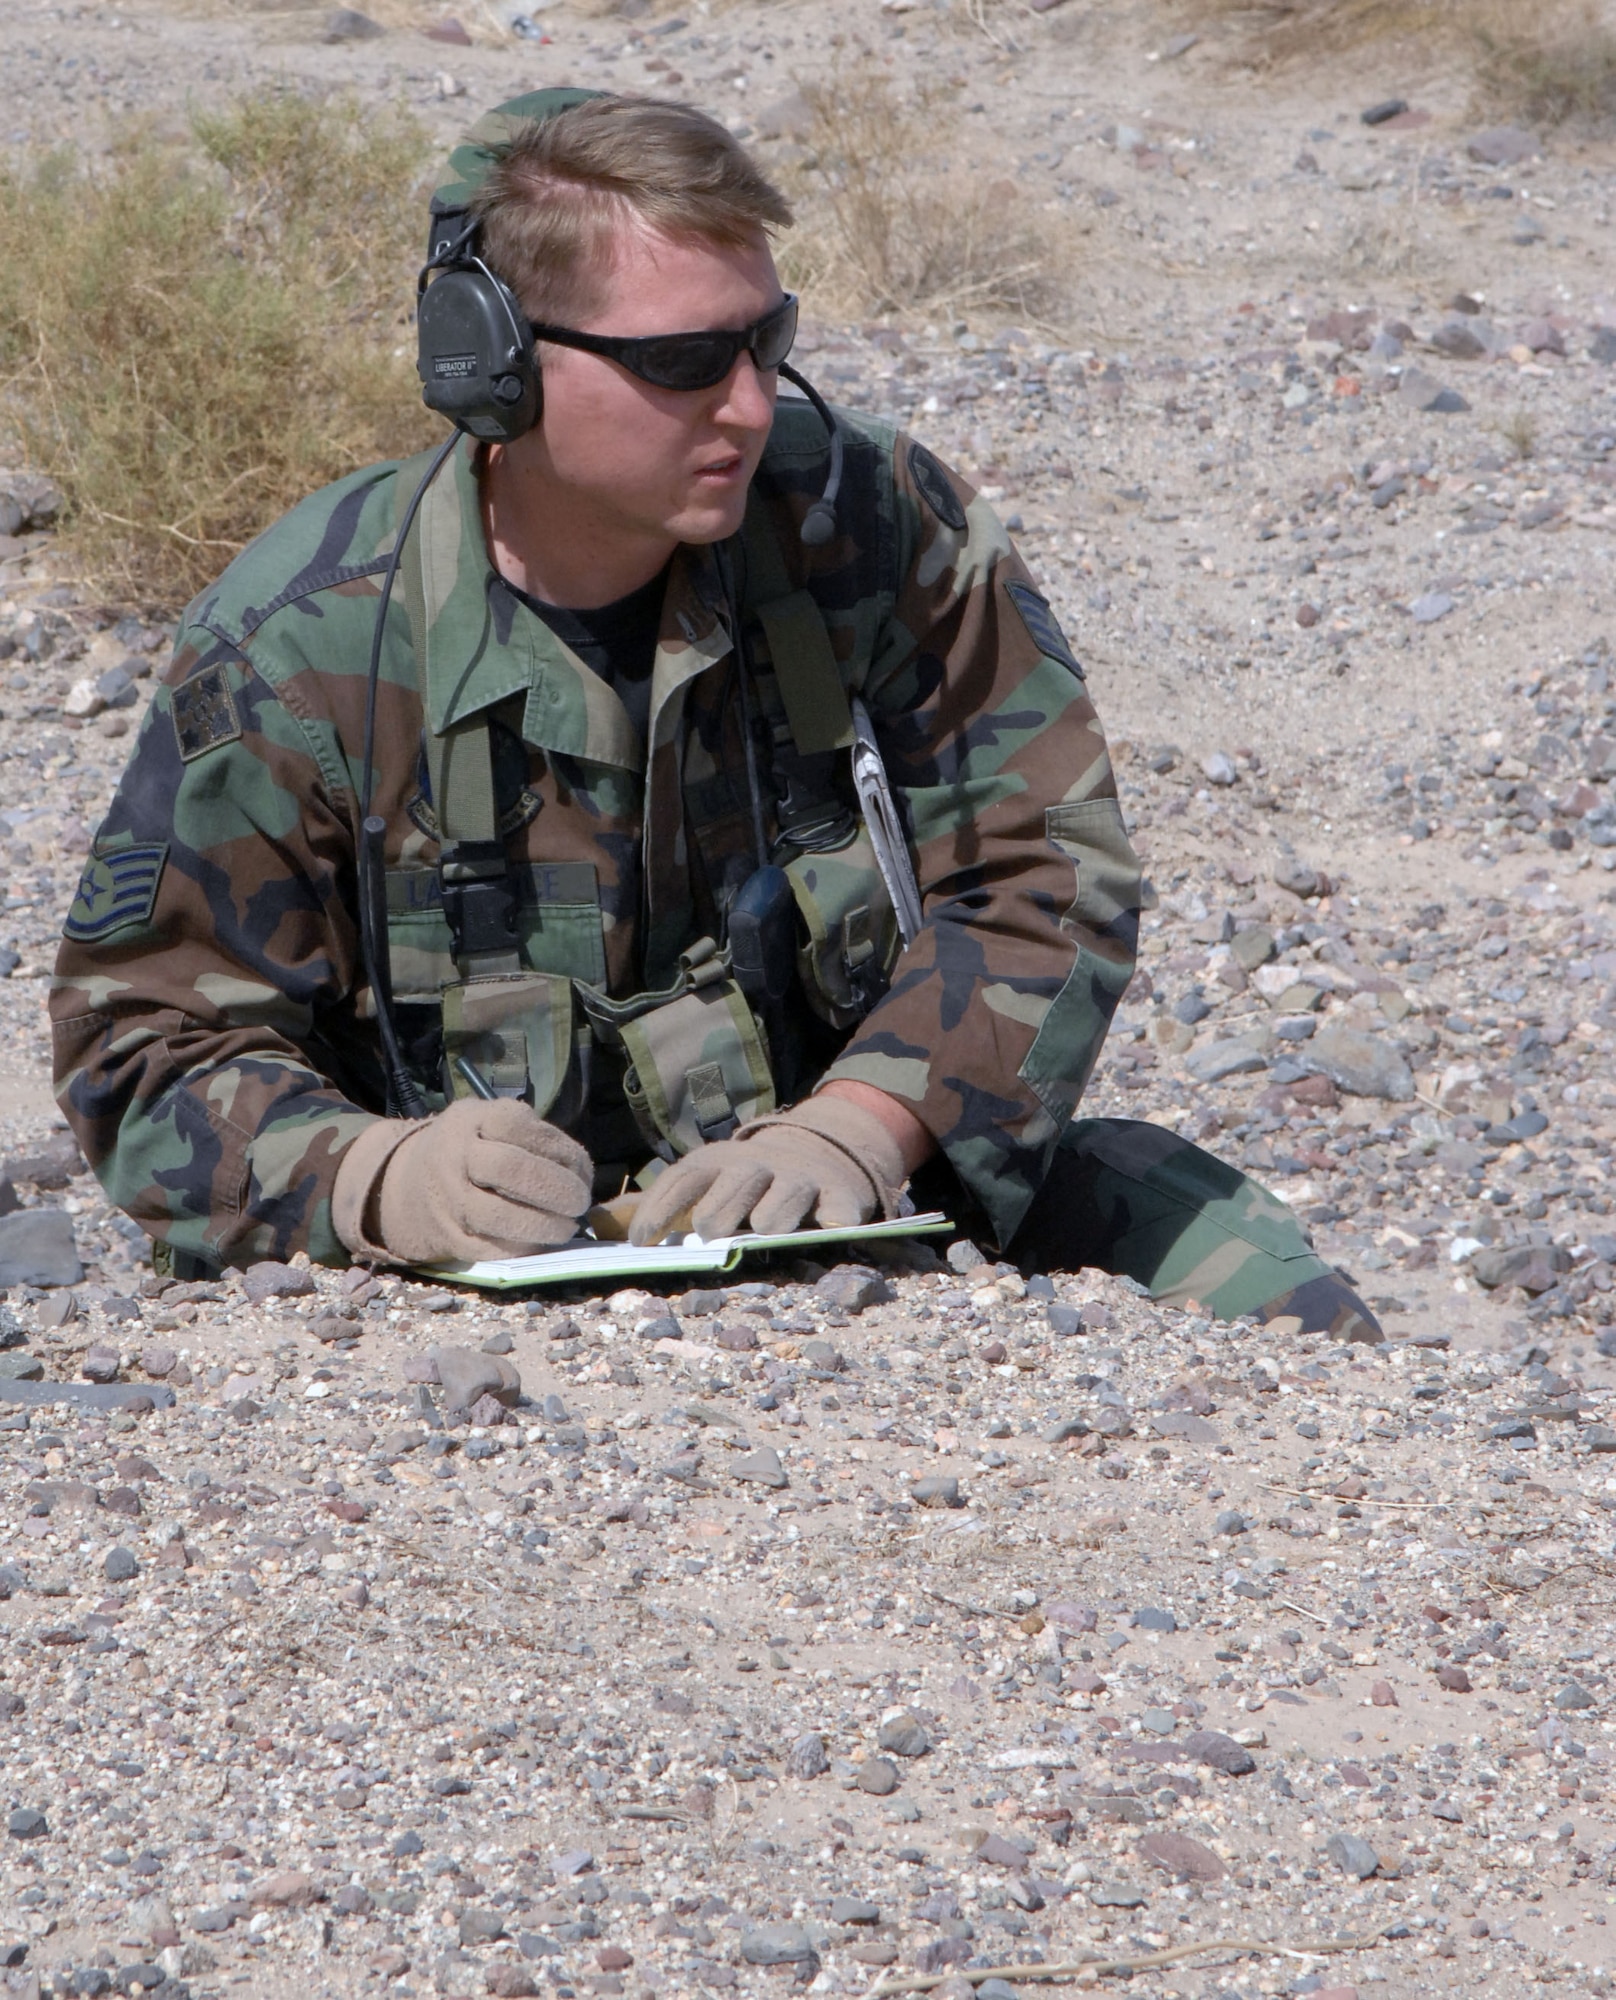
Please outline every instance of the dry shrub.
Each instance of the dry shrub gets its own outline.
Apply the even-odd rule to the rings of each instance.
[[[945,91],[928,85],[906,100],[880,72],[848,63],[849,81],[837,85],[801,84],[812,118],[805,159],[786,173],[800,218],[782,253],[790,283],[812,296],[817,309],[858,314],[1002,309],[1035,320],[1057,316],[1062,305],[1061,258],[1049,216],[1030,207],[1012,181],[986,178],[961,164],[971,152]]]
[[[1616,27],[1592,4],[1541,5],[1532,11],[1498,4],[1484,5],[1472,27],[1479,89],[1485,103],[1543,129],[1568,123],[1606,132],[1616,126]]]
[[[425,135],[403,117],[362,122],[352,103],[283,97],[243,101],[231,111],[194,119],[190,141],[178,148],[137,130],[102,164],[60,151],[0,173],[0,437],[65,489],[68,537],[84,579],[104,595],[168,607],[197,591],[250,539],[305,493],[371,460],[419,448],[438,428],[420,407],[408,321],[424,198]]]
[[[1238,52],[1242,60],[1277,65],[1391,37],[1445,33],[1468,8],[1468,0],[1185,0],[1174,12],[1190,26],[1225,25],[1236,31]]]
[[[1180,0],[1175,16],[1191,25],[1217,24],[1234,29],[1239,59],[1267,66],[1304,62],[1376,41],[1412,41],[1455,54],[1474,68],[1479,110],[1515,117],[1543,128],[1572,122],[1595,127],[1616,125],[1616,27],[1597,0],[1542,0],[1525,7],[1517,0]]]

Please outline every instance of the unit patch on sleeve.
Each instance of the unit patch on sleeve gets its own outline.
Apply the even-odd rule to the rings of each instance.
[[[188,762],[242,735],[242,726],[224,668],[215,664],[191,676],[174,691],[171,700],[171,712],[181,761]]]
[[[1043,654],[1058,661],[1080,680],[1085,680],[1084,670],[1072,652],[1056,617],[1047,601],[1030,585],[1020,582],[1006,584],[1006,592],[1014,604],[1035,643]]]
[[[90,856],[81,875],[74,900],[62,928],[66,939],[83,943],[100,942],[120,930],[144,924],[151,915],[168,852],[167,843],[133,845]]]
[[[908,466],[916,487],[932,510],[945,525],[956,532],[963,532],[967,524],[965,509],[940,464],[922,444],[913,441],[908,451]]]

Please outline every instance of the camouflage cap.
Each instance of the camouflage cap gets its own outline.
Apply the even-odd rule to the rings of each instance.
[[[430,209],[435,218],[465,210],[493,165],[499,149],[509,144],[524,127],[543,121],[590,99],[612,94],[582,87],[555,87],[525,93],[499,105],[481,116],[450,154],[447,177],[434,190]]]

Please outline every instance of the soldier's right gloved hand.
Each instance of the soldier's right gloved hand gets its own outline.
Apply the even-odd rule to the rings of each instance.
[[[526,1254],[571,1240],[591,1203],[592,1162],[584,1148],[518,1100],[461,1099],[427,1120],[377,1120],[352,1143],[339,1168],[333,1195],[333,1224],[344,1245],[358,1258],[403,1264],[461,1262]]]

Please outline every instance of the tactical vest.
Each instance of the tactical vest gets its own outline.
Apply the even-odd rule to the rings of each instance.
[[[498,707],[434,735],[428,724],[423,747],[440,860],[386,871],[387,925],[395,1006],[441,1026],[441,1034],[415,1035],[413,1069],[432,1110],[483,1085],[567,1126],[584,1107],[596,1061],[614,1062],[646,1150],[668,1161],[774,1108],[781,1053],[736,980],[729,953],[710,937],[691,941],[669,986],[615,1000],[606,993],[602,918],[592,866],[509,860],[506,842],[532,814],[520,803],[501,817],[495,771],[501,721]],[[859,737],[870,755],[867,717],[855,715],[821,610],[807,589],[791,589],[772,520],[754,497],[742,528],[745,568],[734,637],[750,636],[756,695],[773,752],[772,787],[779,834],[773,855],[789,881],[797,918],[796,983],[801,1000],[831,1029],[852,1027],[881,997],[902,943],[900,925],[862,812],[851,809],[834,779]],[[427,716],[425,591],[420,536],[412,536],[399,569]],[[696,853],[712,825],[687,791],[685,828]],[[426,459],[401,466],[395,487],[400,511],[419,480]],[[868,661],[854,659],[846,670],[855,688]]]

